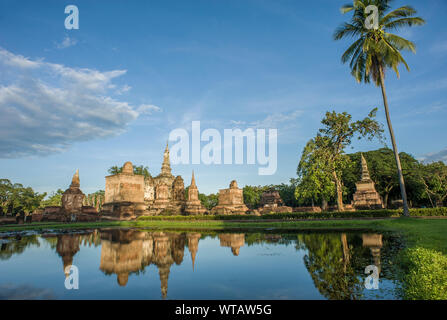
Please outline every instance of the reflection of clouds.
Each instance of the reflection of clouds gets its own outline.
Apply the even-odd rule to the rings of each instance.
[[[27,285],[21,285],[17,286],[12,284],[2,284],[0,287],[0,300],[21,300],[44,299],[55,299],[54,292],[50,289],[43,289],[37,288]]]

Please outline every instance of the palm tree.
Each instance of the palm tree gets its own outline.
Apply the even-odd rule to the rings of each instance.
[[[334,34],[334,39],[338,40],[349,37],[357,40],[343,54],[341,59],[344,64],[350,61],[351,73],[358,82],[369,83],[372,79],[376,85],[381,87],[385,112],[397,166],[400,186],[404,208],[404,215],[409,217],[409,212],[404,180],[398,151],[389,113],[385,84],[385,70],[390,67],[399,77],[398,65],[403,63],[408,71],[410,70],[400,51],[406,50],[416,53],[416,47],[414,43],[390,32],[401,28],[422,25],[426,23],[423,19],[415,16],[417,14],[416,10],[409,6],[403,6],[390,12],[390,0],[354,0],[352,4],[346,5],[341,8],[342,13],[354,12],[350,21],[339,26]],[[373,28],[365,23],[370,14],[365,12],[367,7],[373,5],[378,9],[378,28]]]

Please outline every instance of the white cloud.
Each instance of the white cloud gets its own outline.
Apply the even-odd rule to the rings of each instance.
[[[148,104],[143,104],[139,106],[137,110],[139,114],[151,114],[154,112],[160,112],[161,110],[161,108],[157,106]]]
[[[70,36],[65,36],[65,38],[61,41],[63,42],[58,43],[57,46],[58,49],[64,49],[75,45],[79,42],[76,39],[72,38],[68,37]]]
[[[104,72],[91,69],[79,69],[27,58],[12,53],[0,48],[0,68],[2,72],[0,76],[0,158],[11,158],[29,155],[45,155],[65,150],[72,144],[79,141],[84,141],[116,135],[124,132],[128,124],[138,117],[140,113],[146,113],[151,108],[140,108],[135,111],[128,102],[118,100],[112,97],[110,91],[117,86],[112,83],[114,79],[125,74],[127,70],[115,70]],[[158,107],[152,106],[153,111]]]
[[[428,163],[443,161],[443,162],[447,163],[447,148],[444,149],[440,151],[427,154],[420,158],[420,160],[425,162]]]
[[[293,127],[297,124],[295,120],[302,114],[302,110],[297,110],[290,113],[277,113],[271,114],[262,120],[257,120],[259,121],[252,122],[250,126],[257,128],[281,128],[279,127],[286,128]]]

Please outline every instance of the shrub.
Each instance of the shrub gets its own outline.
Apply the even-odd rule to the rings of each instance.
[[[413,216],[447,216],[447,208],[445,207],[441,207],[437,208],[416,208],[410,209],[410,215]]]
[[[441,253],[433,250],[418,247],[405,250],[402,261],[403,267],[403,272],[401,276],[403,293],[403,298],[410,300],[447,300],[447,257]]]
[[[142,216],[137,219],[141,221],[168,220],[181,220],[185,221],[208,220],[289,220],[312,219],[333,219],[337,218],[346,219],[369,218],[380,218],[399,217],[403,213],[399,210],[391,210],[384,209],[380,210],[368,210],[349,212],[351,211],[341,212],[337,211],[331,212],[324,212],[320,213],[310,212],[280,213],[272,213],[260,216],[246,215],[208,215],[186,216],[176,215],[178,216],[171,216],[169,212],[164,212],[159,216]],[[424,209],[411,209],[410,212],[411,216],[447,216],[447,208],[428,208]]]

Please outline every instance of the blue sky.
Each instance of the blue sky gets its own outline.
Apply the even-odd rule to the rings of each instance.
[[[355,119],[363,117],[374,107],[379,107],[378,119],[385,124],[380,90],[374,86],[357,84],[340,58],[349,42],[333,42],[332,37],[335,28],[348,18],[338,11],[347,0],[283,1],[254,0],[220,1],[18,1],[0,0],[0,176],[46,192],[67,188],[75,169],[80,169],[81,187],[86,194],[103,188],[108,167],[129,161],[149,166],[152,175],[159,174],[165,144],[171,130],[178,128],[191,129],[191,121],[200,120],[202,129],[215,128],[223,134],[223,129],[257,127],[278,128],[278,171],[272,176],[259,176],[257,165],[173,165],[173,173],[182,175],[188,186],[193,168],[199,190],[209,194],[227,186],[233,178],[241,185],[278,184],[295,177],[297,164],[306,141],[315,135],[325,111],[350,112]],[[395,1],[394,5],[411,4],[428,23],[424,26],[405,30],[402,35],[417,43],[417,55],[405,53],[405,57],[412,70],[410,74],[402,69],[400,81],[390,72],[386,78],[392,119],[400,151],[404,151],[424,160],[447,160],[447,132],[445,128],[447,109],[447,30],[446,25],[447,3],[443,0],[411,1]],[[74,3],[79,9],[79,30],[66,30],[64,7]],[[381,147],[378,142],[355,142],[353,151],[366,151]]]

